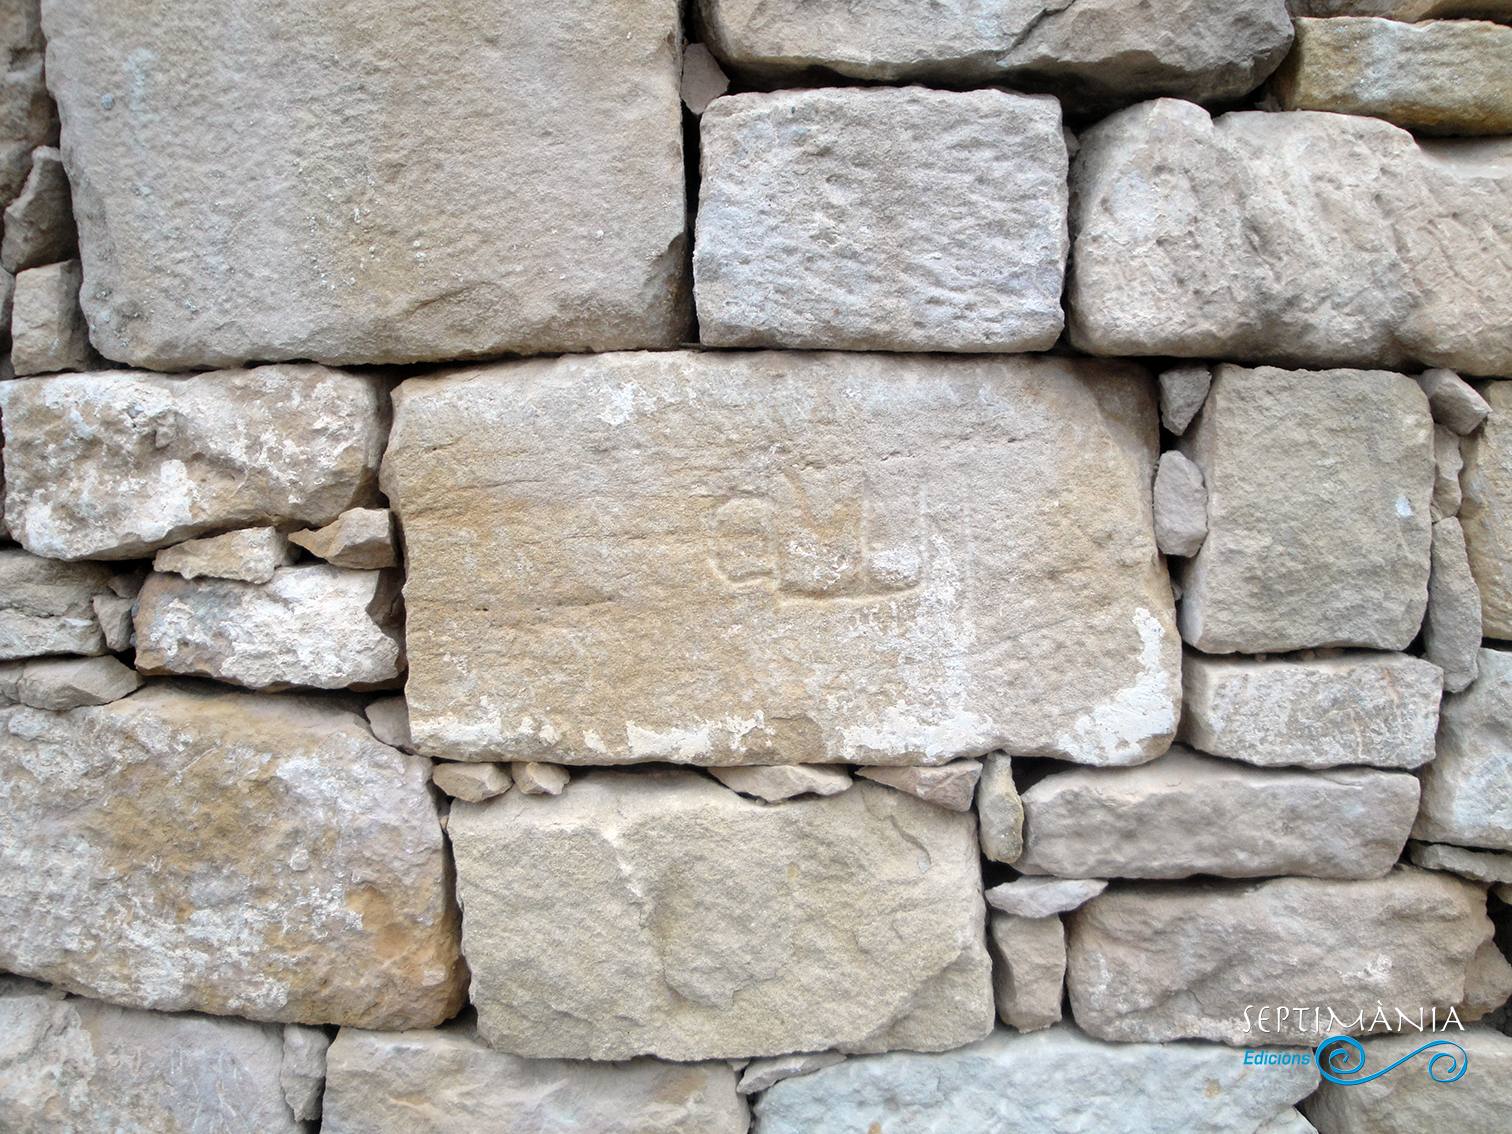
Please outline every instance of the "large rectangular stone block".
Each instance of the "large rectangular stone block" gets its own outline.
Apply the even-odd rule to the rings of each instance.
[[[676,0],[613,4],[398,0],[376,5],[291,4],[283,0],[216,0],[164,7],[153,0],[47,0],[48,79],[67,124],[61,144],[73,189],[85,279],[83,303],[95,347],[114,360],[162,371],[238,365],[249,359],[372,363],[673,345],[686,328],[685,199],[679,99],[680,35]]]
[[[1180,662],[1169,587],[1155,548],[1149,495],[1157,428],[1152,383],[1138,367],[1058,358],[904,358],[863,354],[652,353],[526,361],[408,381],[401,387],[382,482],[403,523],[410,567],[406,587],[410,728],[419,751],[452,759],[535,759],[588,765],[657,760],[715,765],[845,761],[869,765],[941,763],[998,749],[1098,764],[1140,763],[1162,752],[1173,734]]]
[[[647,1053],[679,1061],[773,1055],[796,1051],[946,1050],[980,1038],[991,1030],[994,1011],[978,853],[972,818],[866,780],[835,796],[768,805],[748,800],[691,770],[664,772],[600,771],[575,779],[560,796],[529,796],[515,790],[487,804],[453,803],[449,821],[463,912],[463,948],[473,975],[472,996],[482,1037],[500,1051],[542,1058],[617,1060]]]

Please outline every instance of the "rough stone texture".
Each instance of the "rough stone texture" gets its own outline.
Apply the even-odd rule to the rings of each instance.
[[[1074,1019],[1093,1036],[1120,1042],[1161,1042],[1193,1036],[1247,1047],[1297,1043],[1313,1046],[1332,1034],[1364,1035],[1378,1002],[1416,1018],[1418,1007],[1444,1014],[1464,1002],[1468,971],[1492,933],[1483,886],[1448,875],[1399,866],[1384,879],[1344,882],[1307,878],[1280,878],[1258,883],[1138,883],[1111,889],[1068,916],[1068,980]],[[1292,1006],[1285,1019],[1258,1018],[1258,1006]],[[1347,1018],[1343,1025],[1326,1014],[1330,1008]],[[1359,1010],[1366,1021],[1354,1027]]]
[[[1464,464],[1459,435],[1447,426],[1436,424],[1434,430],[1435,479],[1430,511],[1434,521],[1457,516],[1462,500],[1460,476]]]
[[[996,909],[1019,918],[1046,918],[1076,909],[1106,889],[1108,881],[1097,879],[1073,879],[1024,877],[988,889],[985,894],[988,903]]]
[[[335,566],[347,568],[372,570],[398,566],[392,513],[386,509],[352,509],[343,513],[329,525],[314,531],[302,531],[291,534],[290,541]]]
[[[31,168],[22,192],[4,211],[4,238],[0,243],[0,263],[8,272],[15,273],[77,258],[77,231],[72,216],[70,191],[60,150],[44,145],[31,154]]]
[[[1199,357],[1295,366],[1398,366],[1414,361],[1482,375],[1512,375],[1512,140],[1422,141],[1380,120],[1315,112],[1227,114],[1215,121],[1199,106],[1164,98],[1119,112],[1084,133],[1072,171],[1072,268],[1068,283],[1068,325],[1072,344],[1093,354]]]
[[[1022,1032],[1048,1027],[1061,1021],[1066,959],[1064,926],[1059,917],[1028,918],[993,912],[989,920],[989,951],[992,957],[996,1011],[1003,1023]]]
[[[1056,100],[992,90],[940,91],[911,88],[833,88],[729,95],[701,118],[701,183],[693,266],[701,341],[712,345],[896,351],[1038,351],[1054,345],[1064,325],[1061,298],[1068,240],[1065,222],[1067,153]]]
[[[1256,1130],[1254,1134],[1318,1134],[1316,1128],[1297,1110],[1289,1108]]]
[[[1432,566],[1429,581],[1429,600],[1423,627],[1424,657],[1444,670],[1443,683],[1446,692],[1457,693],[1468,687],[1478,674],[1477,657],[1481,642],[1482,618],[1480,596],[1469,563],[1464,534],[1458,520],[1442,519],[1433,525]]]
[[[759,1134],[813,1134],[817,1131],[948,1131],[952,1134],[1000,1134],[1004,1131],[1032,1131],[1036,1134],[1235,1134],[1252,1132],[1314,1089],[1319,1077],[1313,1066],[1246,1067],[1233,1049],[1207,1044],[1104,1044],[1067,1025],[1023,1035],[1000,1030],[977,1044],[937,1055],[902,1052],[863,1058],[776,1085],[755,1106]]]
[[[313,1121],[321,1116],[327,1053],[332,1040],[323,1030],[296,1024],[285,1024],[283,1032],[284,1044],[279,1079],[286,1102],[296,1118],[302,1121]]]
[[[754,1057],[800,1051],[942,1050],[978,1039],[991,1029],[992,1005],[978,853],[971,819],[865,780],[837,796],[771,806],[744,799],[691,770],[665,772],[590,772],[557,798],[508,794],[488,804],[453,803],[449,824],[464,911],[463,934],[481,1035],[497,1049],[538,1057],[618,1059],[646,1053],[677,1060]]]
[[[117,371],[0,384],[5,439],[6,521],[14,538],[34,553],[59,558],[136,558],[197,536],[257,525],[324,525],[349,508],[372,503],[387,430],[385,383],[377,377],[353,375],[312,365],[277,365],[185,377]]]
[[[983,856],[998,862],[1013,863],[1022,852],[1023,807],[1013,780],[1011,757],[1002,752],[992,752],[983,757],[983,769],[977,788],[975,802],[979,828],[979,842]]]
[[[1303,1107],[1321,1134],[1415,1134],[1434,1129],[1464,1134],[1503,1134],[1512,1110],[1512,1038],[1487,1029],[1478,1028],[1429,1036],[1413,1034],[1373,1037],[1363,1042],[1365,1061],[1360,1071],[1371,1075],[1433,1041],[1446,1039],[1459,1046],[1464,1054],[1449,1047],[1430,1049],[1393,1072],[1367,1083],[1336,1085],[1325,1081]],[[1430,1075],[1430,1060],[1444,1052],[1452,1059],[1439,1062],[1435,1072],[1442,1080],[1463,1063],[1464,1075],[1450,1084],[1437,1083]],[[1356,1063],[1352,1054],[1346,1066]]]
[[[498,796],[509,790],[513,781],[508,770],[497,764],[439,763],[433,770],[432,781],[440,790],[449,796],[471,802],[479,802]]]
[[[1414,25],[1383,18],[1296,19],[1296,39],[1291,52],[1271,80],[1271,89],[1285,110],[1325,111],[1375,117],[1421,133],[1447,135],[1512,134],[1512,28],[1481,21],[1443,20]]]
[[[1429,399],[1434,419],[1461,435],[1471,434],[1490,413],[1490,406],[1478,392],[1451,370],[1436,368],[1427,370],[1416,379]]]
[[[848,789],[854,781],[844,770],[818,766],[792,765],[715,767],[709,769],[713,776],[726,786],[737,792],[772,802],[776,802],[811,793],[821,796],[835,795]]]
[[[780,1080],[810,1073],[845,1061],[846,1056],[837,1052],[803,1053],[754,1060],[745,1069],[737,1088],[738,1093],[749,1095],[765,1090]]]
[[[400,696],[375,700],[366,706],[365,713],[374,736],[383,743],[407,751],[413,751],[409,728],[407,705],[404,698]]]
[[[1436,666],[1409,655],[1339,651],[1331,656],[1261,660],[1236,657],[1208,657],[1189,651],[1183,665],[1184,700],[1180,739],[1205,752],[1262,766],[1291,765],[1318,768],[1360,764],[1391,768],[1415,768],[1433,759],[1442,681]]]
[[[510,363],[402,384],[382,482],[403,524],[410,566],[405,592],[410,666],[406,695],[417,748],[453,759],[541,758],[575,765],[664,760],[712,765],[831,762],[930,766],[1000,748],[1091,763],[1140,763],[1164,750],[1173,732],[1180,657],[1169,586],[1154,544],[1149,491],[1157,440],[1152,382],[1131,366],[1050,357],[948,359],[839,354],[709,352],[612,355]]]
[[[1190,557],[1198,552],[1207,534],[1206,491],[1201,470],[1177,449],[1161,454],[1154,485],[1153,494],[1156,539],[1160,550],[1167,555]]]
[[[279,1074],[285,1046],[281,1028],[242,1020],[141,1011],[78,998],[59,1000],[36,994],[0,998],[0,1128],[11,1134],[148,1134],[152,1132],[223,1132],[227,1134],[299,1134],[301,1127],[283,1097]]]
[[[96,594],[92,600],[93,610],[108,649],[114,651],[123,651],[134,646],[134,628],[132,617],[135,599],[109,594]]]
[[[1359,646],[1401,651],[1416,637],[1426,607],[1431,538],[1430,503],[1434,476],[1433,431],[1426,397],[1409,377],[1380,371],[1287,371],[1266,367],[1250,370],[1226,364],[1218,366],[1210,396],[1180,445],[1201,471],[1207,487],[1207,537],[1196,556],[1182,564],[1180,626],[1185,641],[1206,653],[1285,651],[1323,646]]]
[[[1512,0],[1288,0],[1288,6],[1294,15],[1308,17],[1380,17],[1411,23],[1432,19],[1466,18],[1512,22]]]
[[[176,573],[186,579],[209,577],[259,584],[271,582],[278,568],[292,564],[297,554],[290,546],[290,541],[274,527],[241,529],[218,536],[188,541],[157,552],[153,561],[154,572]]]
[[[704,43],[687,44],[683,53],[680,93],[684,104],[694,115],[701,115],[712,101],[726,92],[730,84],[729,79]]]
[[[442,836],[427,784],[429,764],[372,741],[359,718],[318,701],[153,685],[111,705],[56,714],[28,708],[0,709],[0,782],[5,783],[6,807],[0,810],[0,967],[113,1002],[168,1011],[191,1009],[271,1021],[431,1028],[457,1011],[465,991]]]
[[[399,579],[394,572],[354,571],[323,564],[277,568],[272,581],[262,585],[219,579],[188,581],[176,575],[153,573],[142,588],[135,617],[138,668],[147,673],[171,673],[210,677],[253,688],[268,689],[294,685],[328,689],[371,686],[394,680],[404,671],[403,621]]]
[[[112,657],[91,657],[0,663],[0,701],[54,711],[63,711],[89,705],[102,705],[118,700],[137,689],[142,683],[137,673]]]
[[[530,795],[560,795],[570,781],[570,773],[560,765],[530,761],[526,762],[514,762],[511,766],[511,775],[520,792]]]
[[[105,641],[94,613],[93,598],[110,594],[111,568],[101,563],[64,563],[35,556],[16,548],[0,548],[0,661],[51,654],[97,655],[105,652]]]
[[[1459,847],[1413,841],[1408,844],[1412,863],[1427,869],[1451,872],[1478,881],[1490,883],[1512,883],[1512,855],[1469,850]]]
[[[1417,814],[1419,784],[1411,774],[1356,768],[1320,771],[1262,768],[1204,756],[1178,745],[1156,761],[1130,769],[1079,769],[1051,774],[1023,793],[1025,850],[1014,866],[1023,873],[1078,878],[1183,878],[1197,873],[1233,878],[1287,875],[1344,879],[1381,877],[1396,863]]]
[[[680,33],[674,0],[611,7],[396,1],[364,11],[234,0],[201,3],[186,11],[123,7],[115,0],[48,0],[49,81],[70,127],[61,147],[72,183],[86,280],[85,308],[97,349],[117,361],[160,371],[238,365],[247,359],[371,363],[675,345],[686,331],[685,198],[679,96]],[[127,80],[121,60],[143,60]]]
[[[1159,378],[1161,420],[1168,431],[1179,436],[1184,432],[1205,401],[1211,385],[1212,375],[1210,367],[1203,365],[1174,367],[1161,372]]]
[[[530,1060],[493,1049],[480,1041],[470,1026],[451,1024],[437,1031],[386,1033],[343,1029],[328,1052],[323,1134],[455,1134],[459,1129],[480,1134],[510,1134],[527,1131],[562,1134],[745,1134],[749,1121],[746,1103],[736,1092],[734,1072],[724,1063],[672,1064],[643,1059],[615,1065],[555,1060]]]
[[[1413,837],[1421,840],[1512,851],[1512,743],[1507,723],[1512,717],[1512,652],[1483,648],[1478,655],[1479,678],[1463,692],[1445,696],[1441,709],[1436,759],[1420,771],[1423,787],[1421,807]]]
[[[958,811],[967,811],[971,809],[982,768],[981,761],[968,759],[955,761],[942,767],[934,768],[905,767],[857,768],[858,775],[910,793],[939,806]]]
[[[9,202],[21,192],[30,170],[32,151],[39,145],[56,144],[58,137],[58,114],[44,82],[44,42],[37,0],[20,0],[7,4],[0,16],[0,88],[0,199]]]
[[[1484,636],[1499,639],[1512,639],[1512,443],[1512,382],[1490,382],[1481,389],[1493,411],[1477,434],[1466,438],[1461,448],[1466,462],[1460,479],[1464,495],[1458,517],[1464,531],[1471,568],[1480,592]]]
[[[88,330],[79,307],[79,293],[82,277],[79,261],[70,260],[20,272],[15,280],[11,317],[11,363],[16,376],[89,369],[93,358],[89,343]]]

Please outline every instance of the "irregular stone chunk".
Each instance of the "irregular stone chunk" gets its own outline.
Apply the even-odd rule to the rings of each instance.
[[[8,701],[50,711],[64,711],[84,706],[109,704],[136,690],[143,682],[138,674],[114,658],[102,657],[36,660],[11,664],[16,672],[7,674],[0,681]]]
[[[1443,681],[1445,692],[1457,693],[1468,687],[1478,674],[1477,657],[1481,642],[1482,617],[1479,592],[1470,568],[1463,531],[1457,519],[1443,519],[1433,525],[1432,568],[1429,581],[1429,600],[1423,627],[1424,656],[1444,671]]]
[[[1437,368],[1427,370],[1416,379],[1429,399],[1434,419],[1461,435],[1471,434],[1490,413],[1490,406],[1480,394],[1451,370]]]
[[[511,765],[511,775],[519,790],[528,795],[546,795],[555,796],[561,794],[570,781],[570,772],[558,765],[531,761],[529,762],[516,762]]]
[[[323,1030],[295,1024],[285,1024],[283,1033],[284,1043],[279,1079],[286,1102],[296,1118],[302,1121],[312,1121],[321,1117],[327,1053],[332,1040]]]
[[[1318,1134],[1316,1128],[1301,1114],[1297,1110],[1290,1108],[1255,1130],[1255,1134]]]
[[[1451,872],[1478,881],[1490,883],[1512,883],[1512,855],[1469,850],[1459,847],[1413,841],[1408,844],[1412,863],[1427,869]]]
[[[1077,769],[1050,775],[1024,792],[1025,849],[1014,866],[1024,874],[1047,874],[1073,878],[1178,878],[1199,874],[1234,877],[1293,875],[1329,878],[1380,878],[1396,863],[1416,816],[1419,786],[1413,775],[1357,768],[1322,771],[1266,769],[1210,758],[1175,745],[1164,757],[1138,768],[1105,770]]]
[[[1471,569],[1480,592],[1484,637],[1512,640],[1512,442],[1512,382],[1491,382],[1481,388],[1493,411],[1477,434],[1464,439],[1462,446],[1465,463],[1461,478],[1463,497],[1458,517],[1464,532]]]
[[[332,523],[316,531],[295,532],[289,537],[291,542],[336,566],[357,569],[378,569],[397,566],[398,560],[394,538],[392,513],[386,509],[353,509],[343,513]]]
[[[687,44],[684,50],[680,90],[682,101],[693,114],[700,115],[705,111],[709,103],[726,92],[731,83],[705,44],[699,43]]]
[[[1113,1134],[1228,1134],[1253,1130],[1314,1089],[1319,1076],[1310,1063],[1252,1069],[1231,1048],[1202,1044],[1104,1044],[1067,1025],[1023,1035],[1001,1030],[970,1046],[937,1055],[903,1052],[849,1060],[841,1065],[776,1085],[755,1106],[760,1134],[813,1134],[817,1131],[927,1130],[930,1126],[956,1134],[995,1134],[1014,1129],[1042,1134],[1075,1134],[1093,1130]]]
[[[983,770],[976,791],[976,808],[979,824],[979,841],[983,855],[995,861],[1013,863],[1022,852],[1023,809],[1012,775],[1012,760],[1006,753],[994,752],[983,757]]]
[[[61,1131],[80,1132],[215,1131],[230,1134],[298,1134],[302,1128],[285,1102],[279,1075],[284,1042],[279,1027],[235,1019],[141,1011],[78,998],[64,1000],[28,995],[0,998],[0,1035],[4,1035],[4,1076],[0,1076],[0,1121],[11,1134],[50,1134]]]
[[[942,767],[932,768],[909,767],[877,768],[863,767],[856,770],[858,775],[910,793],[936,805],[959,811],[967,811],[971,809],[982,768],[981,762],[976,760],[958,760]]]
[[[121,1004],[171,1011],[190,1009],[270,1021],[431,1028],[457,1011],[466,992],[441,830],[427,786],[429,763],[377,744],[357,717],[319,701],[153,685],[110,705],[55,714],[29,708],[0,709],[0,782],[7,783],[7,807],[0,814],[0,967]]]
[[[94,614],[93,599],[110,593],[111,568],[101,563],[66,563],[38,557],[16,548],[0,548],[0,661],[49,654],[97,655],[105,652],[105,642]]]
[[[1461,18],[1512,21],[1512,0],[1287,0],[1293,15],[1315,17],[1380,17],[1412,23],[1430,19]]]
[[[1333,767],[1340,765],[1370,765],[1389,768],[1415,768],[1433,759],[1442,679],[1436,666],[1409,655],[1341,651],[1325,657],[1257,660],[1237,657],[1207,657],[1190,651],[1184,659],[1183,676],[1185,695],[1180,739],[1208,753],[1263,766]]]
[[[771,807],[746,799],[691,771],[631,773],[594,770],[557,798],[511,792],[488,804],[453,803],[449,823],[465,915],[463,933],[481,1036],[497,1049],[542,1058],[622,1059],[642,1053],[680,1060],[751,1057],[801,1051],[941,1050],[979,1038],[991,1028],[992,1006],[979,862],[971,819],[864,780],[839,795]],[[572,941],[572,949],[549,948],[553,941]]]
[[[132,617],[135,599],[109,595],[96,594],[92,600],[92,606],[107,648],[112,651],[123,651],[132,647],[134,643],[134,627]]]
[[[11,317],[11,364],[17,376],[89,369],[94,357],[90,349],[88,330],[79,307],[79,292],[82,282],[81,268],[76,259],[19,272],[16,278]]]
[[[1053,357],[941,359],[852,354],[662,352],[505,363],[402,384],[382,481],[404,528],[409,559],[406,601],[411,672],[405,691],[418,749],[447,759],[538,759],[592,765],[657,760],[710,765],[820,763],[936,765],[1000,748],[1091,763],[1139,763],[1164,750],[1173,731],[1179,656],[1170,589],[1154,543],[1149,490],[1157,438],[1152,382],[1129,366]]]
[[[513,783],[510,773],[499,764],[438,763],[433,770],[432,781],[440,790],[449,796],[471,802],[479,802],[498,796],[509,790]]]
[[[1460,443],[1460,435],[1442,424],[1436,424],[1434,429],[1435,478],[1430,511],[1434,521],[1457,516],[1462,500],[1460,473],[1463,468],[1463,458]]]
[[[346,509],[372,502],[387,429],[387,401],[381,380],[305,365],[283,365],[186,377],[115,371],[0,384],[7,482],[6,519],[14,538],[35,553],[61,558],[136,558],[196,536],[250,526],[328,523]]]
[[[1441,708],[1436,759],[1419,772],[1423,787],[1420,811],[1412,836],[1420,840],[1512,851],[1512,750],[1506,723],[1512,716],[1512,652],[1482,648],[1478,655],[1478,678],[1462,693],[1446,695]]]
[[[1440,1020],[1465,998],[1468,968],[1492,933],[1482,886],[1449,875],[1398,867],[1384,879],[1344,882],[1307,878],[1279,878],[1259,883],[1133,884],[1107,891],[1068,917],[1068,982],[1074,1018],[1090,1035],[1122,1042],[1157,1042],[1196,1037],[1244,1046],[1300,1043],[1312,1045],[1333,1034],[1365,1035],[1378,1003],[1400,1010],[1416,1021],[1418,1008],[1437,1011]],[[1258,1017],[1258,1005],[1273,1008],[1269,1017]],[[1330,1009],[1347,1017],[1343,1022],[1326,1014]],[[1288,1006],[1278,1020],[1275,1006]]]
[[[0,262],[8,272],[14,273],[77,258],[77,234],[71,210],[71,195],[60,151],[50,145],[36,148],[31,155],[31,168],[23,191],[4,211],[4,239],[0,244]]]
[[[1415,25],[1385,18],[1296,19],[1296,40],[1291,52],[1270,82],[1282,108],[1372,116],[1421,133],[1457,135],[1512,134],[1512,29],[1480,21],[1442,20]]]
[[[988,903],[996,909],[1019,918],[1046,918],[1075,909],[1106,889],[1108,881],[1099,879],[1072,879],[1023,877],[991,888],[985,894]]]
[[[44,82],[44,42],[37,0],[20,0],[5,6],[0,33],[0,117],[0,200],[11,201],[21,192],[30,170],[32,151],[39,145],[56,144],[58,137],[58,114]]]
[[[1512,375],[1512,139],[1418,142],[1404,130],[1379,120],[1317,112],[1227,114],[1215,120],[1192,103],[1164,99],[1120,111],[1083,133],[1072,171],[1072,267],[1068,283],[1068,327],[1072,344],[1088,353],[1212,358],[1303,367],[1433,365],[1481,375]],[[1446,238],[1447,231],[1474,233],[1468,240]]]
[[[404,698],[400,696],[376,700],[366,705],[365,712],[375,738],[388,745],[408,751],[413,750],[409,729],[407,706]]]
[[[72,184],[86,278],[85,308],[98,349],[115,360],[159,371],[238,366],[248,359],[392,363],[538,352],[597,351],[676,345],[687,325],[678,4],[664,0],[618,8],[399,0],[357,15],[328,8],[216,0],[183,12],[123,9],[113,0],[56,0],[47,6],[48,78],[70,127],[62,147]],[[151,59],[128,85],[120,66],[126,58]]]
[[[617,1064],[525,1059],[493,1049],[478,1039],[471,1026],[450,1024],[438,1031],[385,1033],[342,1028],[328,1054],[323,1134],[452,1134],[456,1131],[548,1131],[559,1134],[746,1134],[749,1118],[745,1101],[736,1093],[734,1072],[724,1063],[672,1064],[646,1059]]]
[[[242,529],[217,536],[188,541],[157,552],[153,561],[153,570],[162,573],[176,573],[186,579],[209,577],[261,584],[270,582],[278,568],[292,564],[297,554],[290,546],[290,541],[273,527]]]
[[[1267,367],[1249,370],[1226,364],[1218,367],[1211,393],[1181,447],[1200,469],[1207,487],[1207,536],[1196,556],[1182,564],[1180,626],[1186,642],[1207,653],[1287,651],[1322,646],[1360,646],[1401,651],[1416,637],[1426,607],[1431,538],[1430,504],[1434,474],[1432,427],[1426,398],[1412,380],[1400,374],[1370,371],[1285,371]]]
[[[1167,430],[1179,436],[1184,433],[1191,420],[1201,408],[1209,392],[1212,376],[1210,368],[1205,365],[1174,367],[1160,373],[1159,378],[1161,419]]]
[[[701,118],[701,177],[694,264],[700,339],[708,344],[857,350],[1001,352],[1046,350],[1058,340],[1064,321],[1060,302],[1068,243],[1065,225],[1067,152],[1056,100],[995,90],[939,91],[911,88],[836,88],[739,94],[722,99]]]
[[[998,1017],[1005,1024],[1022,1032],[1048,1027],[1061,1021],[1066,961],[1064,926],[1059,917],[1027,918],[993,912],[989,920],[989,950],[993,959],[995,1000]]]
[[[744,1070],[736,1091],[743,1095],[755,1094],[766,1089],[781,1080],[810,1073],[845,1061],[846,1055],[831,1051],[816,1053],[804,1053],[754,1060]]]
[[[261,585],[218,579],[187,581],[176,575],[154,573],[141,590],[135,618],[138,668],[147,673],[172,673],[211,677],[252,688],[269,689],[296,685],[327,689],[375,685],[395,679],[405,670],[400,581],[393,573],[351,570],[320,564],[278,568],[271,583]]]
[[[709,769],[713,776],[732,790],[771,802],[779,801],[810,793],[822,796],[830,796],[846,790],[853,784],[852,778],[843,770],[819,766],[789,765],[713,767]]]
[[[1171,450],[1161,455],[1154,484],[1153,495],[1157,545],[1164,554],[1187,557],[1197,554],[1207,533],[1206,492],[1201,470],[1179,451]]]

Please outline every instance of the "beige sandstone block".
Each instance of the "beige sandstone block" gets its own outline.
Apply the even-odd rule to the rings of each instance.
[[[142,684],[141,676],[114,658],[106,657],[42,659],[0,664],[0,668],[7,671],[0,681],[6,701],[52,711],[64,711],[85,706],[108,704],[130,694]]]
[[[1379,17],[1411,23],[1433,19],[1478,19],[1512,22],[1512,0],[1288,0],[1288,6],[1294,15],[1309,17]]]
[[[984,893],[989,905],[1006,914],[1029,919],[1046,918],[1078,908],[1107,888],[1108,881],[1099,879],[1068,879],[1025,876],[990,888]]]
[[[1482,619],[1480,595],[1470,567],[1463,531],[1457,519],[1442,519],[1433,525],[1432,566],[1429,581],[1429,599],[1423,627],[1424,657],[1444,670],[1444,691],[1451,693],[1461,692],[1474,681],[1478,672],[1477,659],[1481,643]]]
[[[153,559],[153,570],[162,573],[177,573],[185,579],[208,577],[260,584],[271,582],[277,569],[292,564],[298,554],[291,549],[289,540],[275,528],[244,528],[217,536],[193,540],[158,551]]]
[[[364,711],[375,738],[387,745],[407,751],[413,750],[409,727],[407,707],[403,696],[378,699],[368,704]]]
[[[0,658],[5,660],[52,654],[104,654],[106,644],[94,612],[94,599],[110,595],[111,568],[106,564],[83,562],[67,563],[35,556],[16,548],[0,548]]]
[[[79,307],[79,292],[82,282],[81,268],[76,259],[21,271],[16,277],[11,312],[11,363],[17,377],[53,372],[89,370],[95,357],[90,348],[88,328]]]
[[[1464,533],[1471,569],[1480,592],[1484,637],[1512,640],[1512,444],[1512,382],[1489,382],[1481,390],[1493,410],[1478,434],[1465,438],[1462,447],[1465,464],[1460,479],[1463,497],[1458,517]]]
[[[301,531],[290,534],[290,541],[335,566],[347,568],[370,570],[399,566],[395,541],[392,513],[386,509],[362,509],[346,510],[330,524],[315,531]]]
[[[21,192],[31,167],[31,154],[36,146],[57,144],[59,126],[57,110],[49,96],[44,77],[45,40],[42,31],[38,0],[14,0],[0,11],[0,114],[0,199],[9,202]]]
[[[999,1020],[1021,1032],[1035,1031],[1061,1021],[1066,965],[1065,927],[1059,917],[1027,918],[994,912],[989,918],[989,950],[993,959],[995,1001]]]
[[[479,802],[496,797],[509,790],[513,783],[509,771],[497,764],[439,763],[433,768],[432,781],[437,788],[449,796],[471,802]]]
[[[30,170],[22,194],[9,204],[4,213],[4,238],[0,245],[0,262],[8,272],[13,273],[78,258],[77,235],[72,215],[70,191],[60,151],[53,146],[41,146],[32,152]]]
[[[980,760],[959,760],[938,768],[903,767],[857,768],[858,775],[910,793],[936,805],[959,811],[967,811],[971,809],[982,770]]]
[[[1161,454],[1153,489],[1156,539],[1161,551],[1167,555],[1190,557],[1198,552],[1207,534],[1206,490],[1200,469],[1177,449]]]
[[[1445,696],[1441,709],[1435,761],[1421,769],[1422,803],[1412,837],[1425,841],[1512,851],[1512,745],[1508,738],[1507,721],[1512,718],[1512,651],[1482,648],[1478,656],[1478,678],[1464,692]]]
[[[818,766],[794,765],[771,765],[773,766],[711,767],[709,772],[724,785],[739,793],[772,802],[777,802],[805,794],[828,796],[846,791],[854,781],[844,770]]]
[[[570,782],[570,773],[563,766],[547,763],[527,761],[511,763],[510,773],[520,792],[529,795],[560,795]]]
[[[1211,386],[1212,374],[1211,367],[1204,365],[1177,367],[1162,371],[1159,376],[1161,421],[1169,431],[1179,436],[1184,432],[1205,401]]]
[[[1434,520],[1457,517],[1462,501],[1460,475],[1464,465],[1460,436],[1453,430],[1441,424],[1434,424],[1435,477],[1431,508]]]
[[[1013,779],[1011,757],[1002,752],[992,752],[983,757],[983,770],[977,786],[975,802],[979,826],[979,840],[984,856],[998,862],[1013,863],[1022,852],[1023,807]]]
[[[847,1057],[840,1052],[803,1053],[753,1060],[744,1070],[737,1088],[739,1094],[748,1095],[763,1091],[781,1080],[809,1073],[844,1062]]]
[[[332,1040],[324,1030],[296,1024],[286,1024],[283,1030],[284,1046],[279,1075],[280,1084],[289,1107],[299,1121],[312,1121],[321,1117],[322,1099],[325,1084],[327,1055]]]
[[[1472,850],[1461,847],[1413,841],[1408,844],[1412,863],[1426,869],[1451,872],[1480,882],[1512,884],[1512,855]]]
[[[700,115],[707,109],[708,104],[728,90],[730,80],[704,43],[690,43],[684,47],[680,87],[682,101],[693,114]]]
[[[1429,398],[1434,418],[1462,436],[1472,433],[1490,413],[1490,406],[1478,392],[1450,369],[1437,368],[1424,371],[1416,380]]]

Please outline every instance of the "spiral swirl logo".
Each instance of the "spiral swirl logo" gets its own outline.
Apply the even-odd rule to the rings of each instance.
[[[1448,1051],[1441,1051],[1431,1056],[1428,1062],[1428,1074],[1435,1082],[1449,1083],[1461,1078],[1468,1065],[1468,1054],[1459,1045],[1447,1040],[1435,1041],[1424,1045],[1386,1067],[1367,1075],[1363,1075],[1366,1056],[1363,1046],[1352,1037],[1336,1035],[1327,1039],[1316,1048],[1317,1067],[1324,1078],[1333,1083],[1344,1085],[1354,1085],[1368,1082],[1393,1070],[1423,1052],[1435,1048],[1453,1048],[1459,1057]],[[1441,1068],[1440,1061],[1447,1061],[1447,1067]]]

